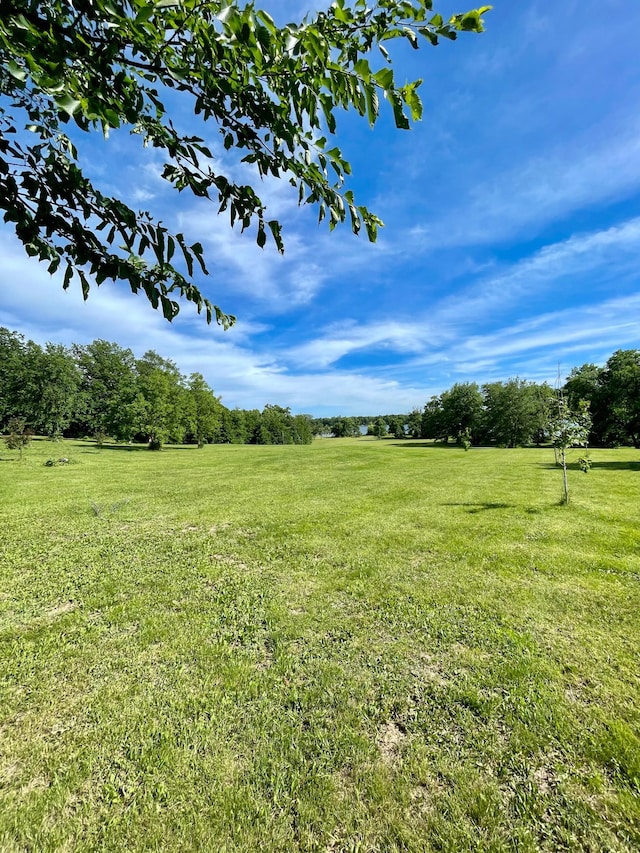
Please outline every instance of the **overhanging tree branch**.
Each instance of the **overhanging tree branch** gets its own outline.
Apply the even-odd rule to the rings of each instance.
[[[407,128],[422,115],[418,81],[397,86],[386,44],[401,38],[417,48],[422,40],[436,45],[440,38],[454,39],[460,31],[482,32],[482,16],[489,6],[445,19],[433,12],[431,0],[378,0],[368,7],[365,0],[336,0],[329,9],[299,23],[279,27],[265,10],[227,0],[40,0],[4,3],[0,29],[0,206],[28,253],[48,263],[50,272],[65,266],[64,288],[78,275],[86,299],[91,279],[98,285],[106,279],[127,282],[134,293],[142,290],[170,321],[183,297],[227,328],[236,319],[208,301],[193,282],[194,265],[207,274],[201,246],[167,230],[147,212],[136,212],[118,199],[103,195],[77,166],[78,154],[65,128],[72,121],[82,132],[100,131],[106,138],[111,128],[126,127],[166,155],[163,177],[177,188],[211,200],[244,230],[255,225],[258,245],[264,246],[269,235],[283,252],[280,222],[266,219],[266,206],[250,184],[239,184],[215,168],[212,152],[200,136],[180,134],[169,120],[161,94],[172,89],[188,100],[195,117],[215,123],[225,149],[232,149],[261,176],[287,177],[298,192],[299,204],[317,204],[320,221],[327,215],[330,230],[348,217],[355,234],[363,227],[373,241],[382,222],[343,187],[351,167],[338,147],[326,141],[337,129],[336,111],[354,109],[373,126],[378,118],[381,93],[390,105],[398,128]],[[374,47],[382,53],[382,68],[372,67]]]

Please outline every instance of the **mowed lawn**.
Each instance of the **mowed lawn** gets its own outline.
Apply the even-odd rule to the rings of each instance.
[[[79,442],[33,442],[23,457],[0,447],[0,851],[18,851],[493,851],[637,851],[640,844],[640,450],[593,450],[591,472],[569,471],[572,504],[560,506],[561,478],[550,449],[456,449],[406,441],[319,440],[309,447],[170,447],[159,453]],[[44,460],[65,455],[70,464],[45,467]]]

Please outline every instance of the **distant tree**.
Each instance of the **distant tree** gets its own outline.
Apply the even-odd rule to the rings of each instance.
[[[387,425],[382,417],[378,417],[374,422],[374,434],[376,438],[381,439],[387,435]]]
[[[549,427],[550,419],[554,413],[557,396],[553,388],[547,383],[533,385],[534,409],[532,423],[533,428],[532,439],[536,445],[540,445],[547,440],[549,432]]]
[[[187,427],[187,412],[185,404],[185,391],[182,377],[175,363],[160,356],[154,351],[148,351],[136,364],[138,376],[138,386],[144,402],[138,429],[147,437],[151,449],[158,449],[167,441],[179,442],[183,440]]]
[[[423,438],[448,441],[448,432],[443,415],[443,405],[441,396],[432,396],[429,401],[425,404],[421,420],[421,434]]]
[[[405,424],[405,417],[398,415],[393,416],[388,416],[387,421],[386,421],[389,434],[391,434],[394,438],[401,439],[406,437]]]
[[[221,423],[218,435],[218,442],[223,443],[240,444],[249,443],[252,437],[252,431],[248,430],[244,411],[237,408],[232,410],[227,409],[223,407],[221,415]],[[257,414],[259,419],[259,411]]]
[[[80,395],[82,399],[81,422],[76,427],[76,432],[99,436],[110,436],[118,440],[130,440],[139,428],[144,402],[138,386],[135,357],[131,349],[123,349],[117,344],[98,339],[87,345],[72,347],[74,355],[81,376]]]
[[[447,436],[453,437],[458,445],[468,441],[477,433],[483,414],[483,398],[478,385],[474,383],[457,383],[449,390],[441,395],[441,407],[442,429],[446,431]]]
[[[414,408],[406,417],[407,426],[410,437],[416,439],[422,437],[422,410],[419,408]]]
[[[233,418],[237,428],[238,442],[247,443],[255,443],[255,437],[262,421],[262,413],[259,409],[243,410],[237,408],[233,410]]]
[[[8,420],[7,429],[8,434],[5,438],[5,443],[8,449],[13,450],[18,450],[20,460],[22,460],[23,452],[24,448],[31,442],[31,435],[27,427],[24,419],[15,417]]]
[[[592,401],[595,397],[601,387],[604,369],[592,363],[589,363],[572,369],[566,381],[563,392],[564,397],[571,408],[576,408],[581,400]]]
[[[483,386],[483,391],[485,410],[485,419],[488,436],[498,444],[513,448],[530,443],[533,439],[538,423],[538,413],[539,409],[535,384],[516,378],[503,382],[495,382]]]
[[[255,435],[255,443],[260,444],[275,444],[282,445],[294,443],[293,426],[293,420],[289,408],[271,404],[266,404],[262,412],[259,425]]]
[[[30,406],[26,405],[25,394],[28,383],[25,374],[25,352],[26,344],[23,336],[0,326],[0,430],[5,429],[11,417],[25,417]]]
[[[188,394],[185,400],[186,418],[191,432],[196,441],[199,448],[203,447],[205,441],[214,441],[218,434],[222,420],[222,408],[221,403],[200,373],[191,373],[187,385]]]
[[[601,375],[601,397],[599,402],[606,402],[606,416],[599,412],[606,424],[605,437],[608,443],[631,444],[636,448],[640,447],[640,349],[618,350],[609,358]]]
[[[304,413],[298,416],[300,417],[304,417],[308,422],[311,433],[312,438],[320,436],[324,434],[324,428],[323,424],[322,419],[316,418],[310,414]]]
[[[607,443],[610,427],[610,415],[605,386],[604,369],[592,363],[588,363],[572,369],[567,379],[563,390],[564,396],[570,409],[576,410],[582,400],[589,402],[589,409],[592,420],[592,426],[589,440],[590,444],[603,445]]]
[[[348,437],[360,437],[360,426],[358,420],[352,417],[336,417],[331,422],[331,434],[335,437],[339,438]]]
[[[311,442],[312,437],[309,419],[302,415],[293,416],[289,408],[269,404],[264,407],[254,431],[254,443],[263,444],[307,444]]]
[[[293,436],[294,444],[310,444],[313,438],[312,419],[309,415],[303,414],[299,414],[293,417]]]
[[[38,432],[43,433],[53,439],[61,438],[63,432],[75,417],[81,401],[79,393],[81,377],[71,351],[59,344],[47,343],[44,350],[33,348],[29,357],[32,426]]]

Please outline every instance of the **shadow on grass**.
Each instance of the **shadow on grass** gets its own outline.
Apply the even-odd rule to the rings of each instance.
[[[449,443],[448,444],[438,443],[431,441],[424,441],[408,439],[404,441],[394,441],[392,446],[397,447],[401,447],[405,449],[422,449],[426,448],[431,449],[438,449],[461,450],[463,446]]]
[[[466,508],[466,512],[470,514],[476,514],[490,510],[511,509],[521,509],[528,514],[537,514],[543,511],[546,507],[531,506],[527,507],[523,507],[517,504],[504,503],[500,502],[448,502],[441,505],[444,506],[456,506]]]
[[[78,452],[83,453],[95,453],[105,451],[138,452],[161,453],[167,451],[195,451],[198,449],[196,444],[187,446],[177,445],[165,445],[158,451],[150,451],[147,444],[120,445],[118,444],[105,444],[101,446],[94,445]]]
[[[592,461],[591,466],[592,469],[624,470],[629,470],[640,471],[640,461],[635,461],[627,460],[625,461]]]
[[[601,469],[606,470],[627,470],[640,471],[640,461],[624,460],[620,461],[591,461],[591,470]],[[549,461],[548,463],[538,463],[538,467],[549,470],[561,470],[561,466]],[[579,463],[576,461],[567,462],[567,469],[571,471],[581,471]]]
[[[495,502],[445,502],[443,506],[454,506],[465,507],[467,512],[473,514],[489,510],[506,509],[513,509],[518,507],[514,504]]]

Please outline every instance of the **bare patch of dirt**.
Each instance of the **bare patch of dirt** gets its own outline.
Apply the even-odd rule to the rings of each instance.
[[[378,733],[377,743],[381,758],[384,764],[391,766],[396,762],[402,744],[406,739],[407,735],[405,730],[392,721],[389,721],[382,726]]]
[[[48,789],[50,786],[50,782],[46,779],[42,777],[35,777],[26,784],[22,786],[19,792],[20,796],[24,796],[36,791],[40,791]]]
[[[411,800],[410,812],[423,816],[428,813],[433,812],[436,799],[444,790],[443,786],[435,778],[417,785],[411,790],[410,796]]]
[[[271,668],[275,659],[273,643],[268,639],[261,643],[257,651],[258,655],[256,666],[259,671],[265,671]]]
[[[54,620],[61,617],[66,614],[71,612],[76,609],[76,604],[72,601],[67,601],[47,610],[45,614],[46,618],[50,620]]]
[[[553,791],[559,784],[559,776],[554,768],[554,764],[562,759],[559,755],[552,753],[544,756],[544,762],[534,770],[531,775],[540,793],[545,795]]]
[[[448,682],[444,677],[439,667],[432,657],[432,656],[425,652],[419,654],[415,667],[411,671],[413,675],[422,680],[431,682],[442,687],[446,686]]]

